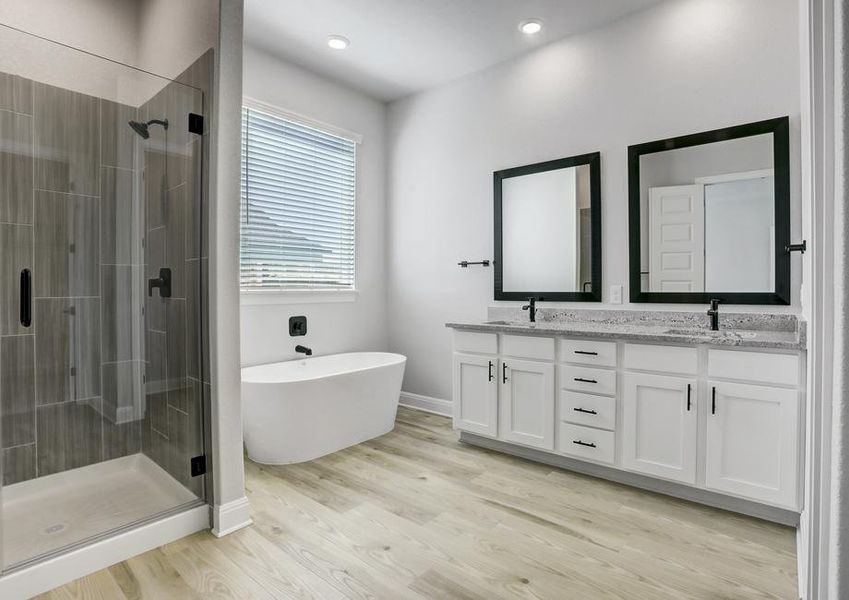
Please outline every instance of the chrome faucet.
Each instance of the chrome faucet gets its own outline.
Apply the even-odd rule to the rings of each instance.
[[[529,310],[529,318],[531,323],[534,323],[536,319],[536,309],[535,305],[536,299],[535,297],[529,297],[528,300],[529,304],[523,306],[521,310]]]
[[[710,308],[707,312],[707,314],[710,318],[710,327],[712,331],[719,331],[719,307],[720,299],[712,299],[710,302]]]
[[[311,348],[306,347],[302,345],[297,345],[294,350],[298,353],[303,353],[307,356],[311,356],[312,352]]]

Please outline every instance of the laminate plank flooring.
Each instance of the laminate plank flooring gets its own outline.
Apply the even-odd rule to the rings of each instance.
[[[797,599],[795,531],[790,528],[580,475],[459,443],[447,418],[400,408],[393,433],[308,463],[273,468],[246,461],[246,483],[255,525],[217,540],[205,531],[125,561],[43,595],[43,599],[178,599],[187,598],[446,599],[485,600],[516,598],[557,599]]]

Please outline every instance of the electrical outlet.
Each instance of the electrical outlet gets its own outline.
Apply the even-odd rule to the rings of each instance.
[[[610,285],[610,298],[609,300],[611,304],[622,304],[623,285]]]

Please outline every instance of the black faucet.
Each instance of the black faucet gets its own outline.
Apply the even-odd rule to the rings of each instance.
[[[719,307],[720,299],[712,299],[710,302],[710,308],[707,312],[707,314],[710,318],[710,326],[712,331],[719,331]]]
[[[298,353],[303,353],[307,356],[311,356],[312,352],[311,348],[306,347],[302,345],[297,345],[294,350]]]
[[[535,305],[536,299],[535,297],[529,297],[528,300],[529,304],[522,307],[522,310],[529,310],[529,314],[530,322],[534,323],[536,319],[536,309]]]

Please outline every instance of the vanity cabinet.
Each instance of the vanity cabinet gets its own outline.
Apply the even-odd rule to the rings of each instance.
[[[697,489],[705,490],[704,501],[712,504],[717,494],[793,511],[799,510],[800,453],[804,392],[804,352],[625,342],[456,330],[454,346],[454,426],[463,432],[462,439],[474,443],[475,435],[493,439],[500,449],[523,447],[583,462],[580,470],[617,479],[611,473],[628,471],[627,478],[646,477],[656,482],[646,487],[699,499]],[[676,491],[676,486],[686,486],[690,492]]]
[[[754,498],[784,506],[792,506],[795,502],[798,466],[797,459],[800,440],[798,391],[790,389],[715,381],[709,381],[710,390],[706,434],[706,487],[718,491]]]
[[[550,450],[554,449],[554,364],[527,360],[501,359],[501,384],[499,392],[500,408],[501,437],[506,440],[542,449]]]
[[[455,428],[494,438],[498,432],[498,396],[498,385],[496,380],[497,358],[493,356],[484,356],[455,353],[453,361],[453,402]]]
[[[696,379],[649,374],[626,373],[624,377],[623,408],[622,464],[625,469],[693,485],[696,480],[697,440]]]

